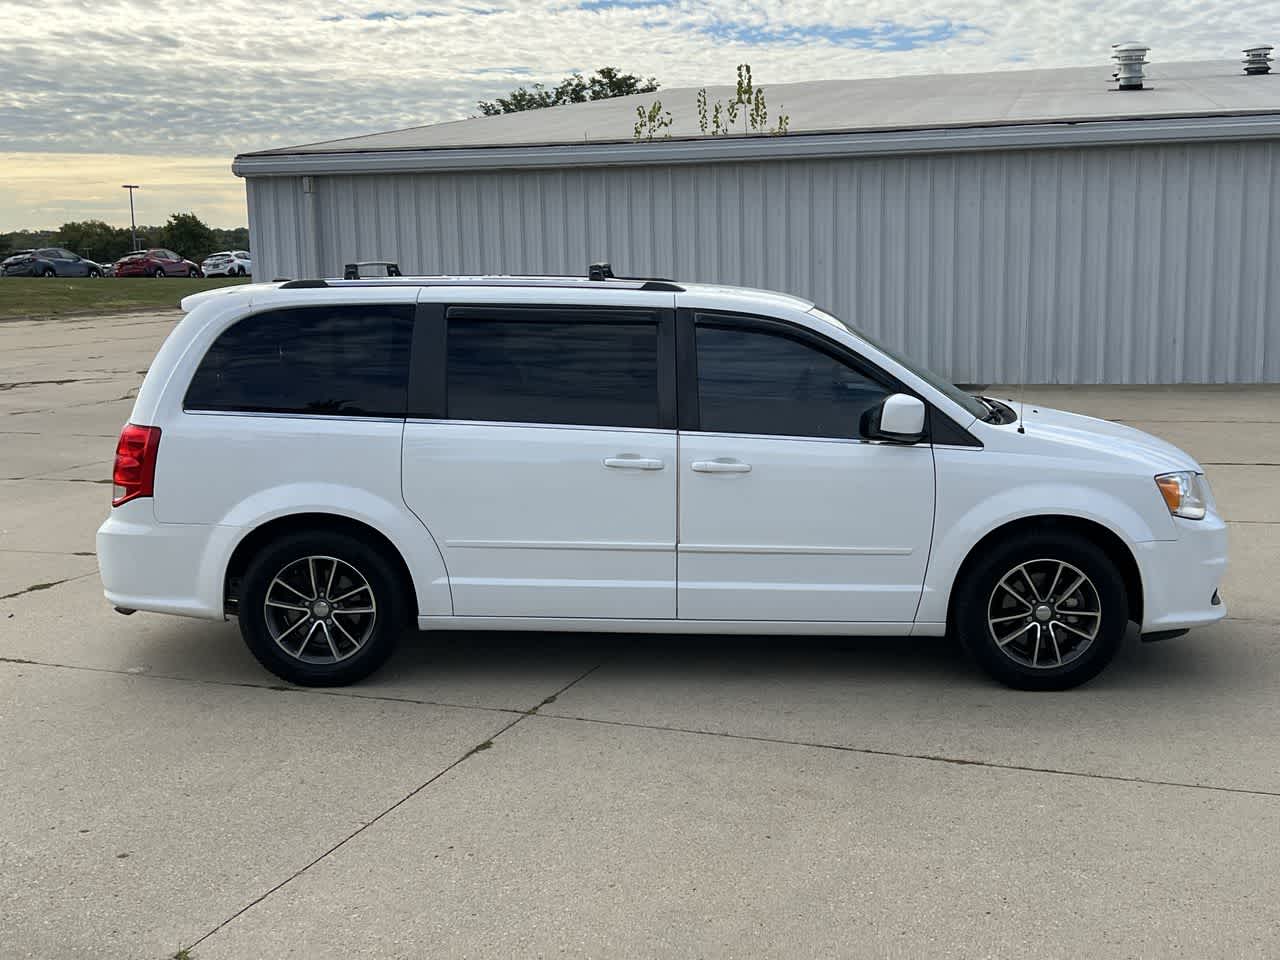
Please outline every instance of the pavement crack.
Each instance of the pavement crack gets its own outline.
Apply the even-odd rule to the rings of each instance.
[[[0,595],[0,601],[11,599],[30,593],[47,590],[76,578],[66,578],[53,581],[34,584],[23,589],[4,595]]]
[[[1269,798],[1280,798],[1280,791],[1247,788],[1068,770],[962,757],[787,739],[644,723],[559,714],[542,714],[541,719],[555,719],[720,738],[724,739],[817,749],[879,757],[1048,775],[1082,779],[1245,795]]]
[[[1209,461],[1205,460],[1200,462],[1202,466],[1249,466],[1272,467],[1280,467],[1280,461]]]
[[[64,385],[81,382],[104,382],[102,378],[67,378],[63,379],[0,382],[0,392],[22,388],[50,385]]]
[[[364,824],[340,840],[328,849],[222,921],[190,944],[188,949],[193,949],[227,925],[302,875],[346,844],[379,822],[440,779],[478,753],[491,748],[494,740],[525,719],[525,714],[513,718],[488,739],[474,746]]]
[[[494,747],[495,741],[534,713],[530,711],[521,713],[513,718],[487,739],[475,745],[367,822],[346,836],[320,855],[219,923],[213,928],[191,943],[188,949],[193,949],[233,921],[302,875],[350,841],[361,834],[471,758]],[[543,703],[552,702],[559,696],[603,666],[603,661],[596,664],[571,680],[544,700]]]
[[[362,693],[349,690],[305,687],[274,683],[262,683],[183,676],[156,672],[25,659],[0,656],[0,663],[13,663],[76,671],[105,674],[144,680],[163,680],[172,682],[223,687],[243,688],[270,692],[335,697],[382,702],[519,715],[524,716],[528,712],[512,707],[499,707],[438,701],[385,694]]]

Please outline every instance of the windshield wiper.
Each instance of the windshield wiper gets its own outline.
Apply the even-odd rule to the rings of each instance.
[[[1002,417],[1000,412],[995,403],[984,396],[975,395],[977,400],[983,404],[988,410],[987,416],[983,417],[983,422],[992,422],[999,423]]]
[[[979,395],[978,399],[991,410],[991,417],[984,418],[984,422],[991,422],[1001,425],[1017,422],[1018,416],[1014,409],[1001,401]]]

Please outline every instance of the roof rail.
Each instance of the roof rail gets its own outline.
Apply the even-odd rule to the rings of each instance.
[[[279,289],[301,289],[361,286],[406,286],[435,287],[464,286],[517,287],[523,284],[531,287],[581,289],[594,287],[594,281],[571,277],[430,277],[397,276],[382,278],[345,278],[341,280],[311,279],[290,280],[282,283]],[[679,284],[669,280],[623,277],[614,279],[625,282],[640,283],[639,287],[619,288],[614,289],[632,289],[645,292],[684,292],[685,288]]]

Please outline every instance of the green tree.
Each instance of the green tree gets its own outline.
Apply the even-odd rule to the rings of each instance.
[[[222,228],[211,228],[214,240],[214,245],[217,250],[249,250],[249,232],[247,226],[228,229]]]
[[[161,245],[197,263],[218,248],[213,231],[193,213],[176,213],[171,215],[168,221],[161,231]]]
[[[598,69],[589,78],[575,72],[550,89],[540,83],[515,89],[506,97],[500,97],[493,101],[480,101],[478,106],[482,114],[487,116],[518,112],[565,104],[607,99],[635,94],[655,92],[660,87],[654,77],[643,79],[633,74],[623,74],[617,68],[605,66]]]
[[[54,232],[46,230],[19,230],[0,234],[0,258],[6,257],[14,251],[49,246],[53,240]]]
[[[88,259],[103,262],[109,262],[119,258],[130,250],[131,236],[128,228],[117,228],[99,220],[65,222],[55,234],[52,241],[55,245],[66,248]]]

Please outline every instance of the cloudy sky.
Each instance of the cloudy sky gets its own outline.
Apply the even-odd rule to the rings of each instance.
[[[231,159],[240,152],[462,118],[476,113],[475,104],[520,85],[611,64],[676,87],[731,82],[736,63],[749,62],[758,84],[823,78],[1106,64],[1111,42],[1138,38],[1152,47],[1151,61],[1234,58],[1266,28],[1280,30],[1275,0],[1171,0],[1158,4],[1128,0],[862,0],[858,4],[800,0],[395,0],[181,3],[97,0],[0,1],[0,230],[50,226],[91,216],[127,225],[129,204],[120,183],[138,182],[138,222],[162,222],[172,210],[192,210],[218,227],[246,223],[243,184],[229,172]]]

